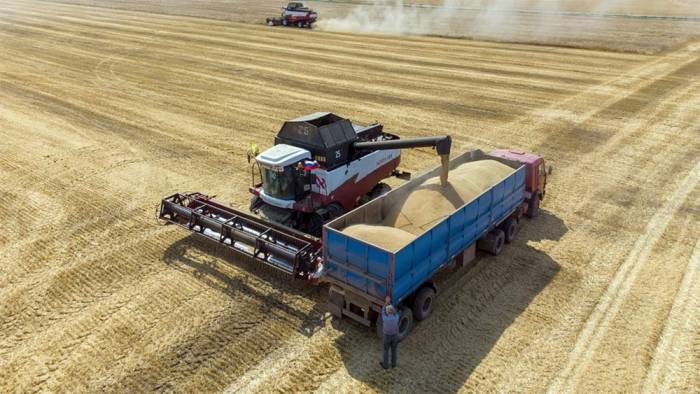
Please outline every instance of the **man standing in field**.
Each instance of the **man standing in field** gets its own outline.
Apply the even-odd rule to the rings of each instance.
[[[388,369],[388,356],[389,348],[391,348],[391,356],[392,362],[391,367],[395,369],[397,361],[397,349],[399,326],[399,317],[391,303],[391,299],[388,295],[385,301],[385,305],[382,309],[381,315],[383,327],[382,326],[383,338],[383,362],[380,363],[384,369]]]

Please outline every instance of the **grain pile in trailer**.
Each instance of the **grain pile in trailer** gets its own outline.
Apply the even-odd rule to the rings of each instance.
[[[457,209],[497,183],[513,171],[511,167],[493,160],[480,160],[463,164],[451,170],[448,183],[443,187],[439,176],[427,179],[408,194],[403,199],[399,200],[382,221],[380,226],[356,225],[350,226],[342,231],[367,242],[383,247],[388,250],[397,250],[404,246]]]

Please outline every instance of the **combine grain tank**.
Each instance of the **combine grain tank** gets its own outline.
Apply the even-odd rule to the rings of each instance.
[[[441,175],[439,167],[364,205],[326,224],[323,231],[324,280],[331,283],[328,307],[336,317],[346,316],[369,326],[377,319],[385,298],[388,294],[401,313],[399,339],[406,337],[412,328],[413,320],[423,320],[431,313],[437,289],[432,277],[441,270],[454,264],[462,265],[474,258],[477,248],[498,255],[505,244],[513,239],[521,215],[535,216],[544,192],[546,175],[543,159],[536,155],[518,151],[502,150],[487,154],[478,150],[462,154],[450,162],[451,171],[466,162],[482,160],[496,160],[512,168],[512,172],[416,237],[413,241],[393,252],[343,232],[346,227],[357,224],[381,224],[391,209],[401,202],[409,193],[426,180]]]

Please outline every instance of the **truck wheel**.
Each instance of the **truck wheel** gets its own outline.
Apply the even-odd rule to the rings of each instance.
[[[427,318],[431,313],[433,309],[435,292],[432,288],[428,287],[423,287],[417,292],[413,305],[413,315],[417,321],[421,321]]]
[[[283,19],[282,21],[282,25],[284,26],[288,26],[288,23],[286,19]]]
[[[511,243],[514,239],[517,232],[517,222],[515,219],[511,217],[511,218],[507,219],[503,225],[502,224],[502,228],[504,232],[505,238],[504,237],[505,243]]]
[[[539,212],[540,197],[539,194],[537,194],[532,196],[529,202],[528,207],[526,214],[529,218],[533,218],[538,216]]]
[[[302,28],[304,27],[304,23],[300,21],[297,23],[297,27]]]
[[[401,341],[407,337],[412,329],[413,323],[413,314],[411,309],[404,305],[400,309],[399,322],[399,326],[398,341]]]

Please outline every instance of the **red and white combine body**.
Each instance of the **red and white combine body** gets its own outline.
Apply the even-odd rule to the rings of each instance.
[[[449,137],[434,137],[405,140],[400,140],[398,136],[384,132],[382,124],[376,123],[362,127],[334,114],[325,112],[307,115],[285,122],[275,140],[275,146],[254,157],[260,171],[255,176],[250,191],[253,195],[250,210],[271,221],[318,236],[324,223],[390,190],[382,180],[393,175],[399,175],[396,170],[400,161],[402,147],[437,146],[440,141],[440,149],[449,151]],[[259,174],[259,182],[255,178]]]
[[[306,27],[311,28],[313,23],[316,22],[318,16],[316,12],[306,7],[305,8],[301,2],[290,2],[287,6],[282,8],[282,13],[280,18],[267,18],[266,23],[270,26],[278,26],[278,25],[299,27],[301,28]]]

